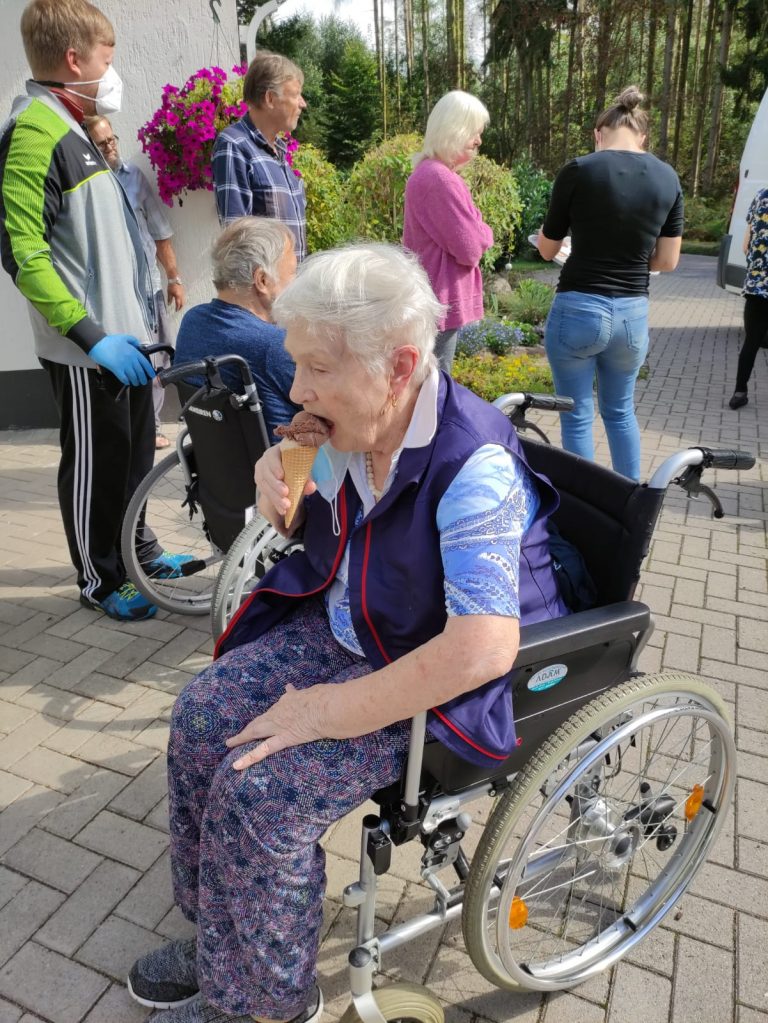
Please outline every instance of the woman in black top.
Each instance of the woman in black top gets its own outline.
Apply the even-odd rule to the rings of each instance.
[[[683,222],[683,201],[679,179],[672,168],[644,150],[648,115],[638,108],[644,97],[635,87],[628,87],[598,119],[595,130],[595,153],[572,160],[561,169],[555,181],[550,206],[537,241],[543,258],[553,259],[567,234],[571,233],[571,253],[561,272],[556,296],[546,324],[545,343],[557,391],[575,398],[575,410],[560,417],[563,447],[585,457],[593,458],[593,386],[596,373],[599,409],[606,430],[614,469],[630,478],[640,479],[640,436],[634,409],[634,384],[647,353],[649,270],[674,270],[679,259]]]

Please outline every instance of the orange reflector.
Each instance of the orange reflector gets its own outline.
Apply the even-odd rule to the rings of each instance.
[[[685,816],[688,822],[692,821],[699,811],[702,805],[704,796],[704,787],[699,784],[695,784],[690,794],[685,803]]]
[[[526,925],[528,918],[528,909],[526,903],[518,896],[514,896],[510,907],[509,916],[509,927],[512,929],[520,929]]]

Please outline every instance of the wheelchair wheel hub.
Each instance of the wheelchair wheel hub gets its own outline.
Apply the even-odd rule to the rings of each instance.
[[[626,821],[616,813],[605,799],[598,797],[591,800],[588,805],[582,805],[582,811],[574,837],[578,845],[577,858],[582,861],[596,861],[603,870],[610,873],[619,872],[630,863],[641,841],[641,829],[636,823]]]

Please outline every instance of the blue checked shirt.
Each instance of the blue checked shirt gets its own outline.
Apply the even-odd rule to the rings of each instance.
[[[286,144],[278,136],[274,149],[246,114],[241,120],[223,130],[216,138],[212,160],[212,168],[218,214],[221,223],[226,224],[240,217],[250,215],[268,217],[282,221],[294,234],[297,259],[302,262],[306,255],[306,200],[303,182],[294,173],[286,159]]]

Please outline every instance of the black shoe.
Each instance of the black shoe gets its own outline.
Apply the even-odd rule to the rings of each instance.
[[[131,996],[142,1005],[163,1010],[181,1008],[197,998],[199,991],[196,964],[196,939],[170,943],[137,960],[130,972],[127,982],[127,989]]]
[[[733,410],[739,409],[748,403],[748,395],[746,391],[735,391],[729,401],[729,407]]]

